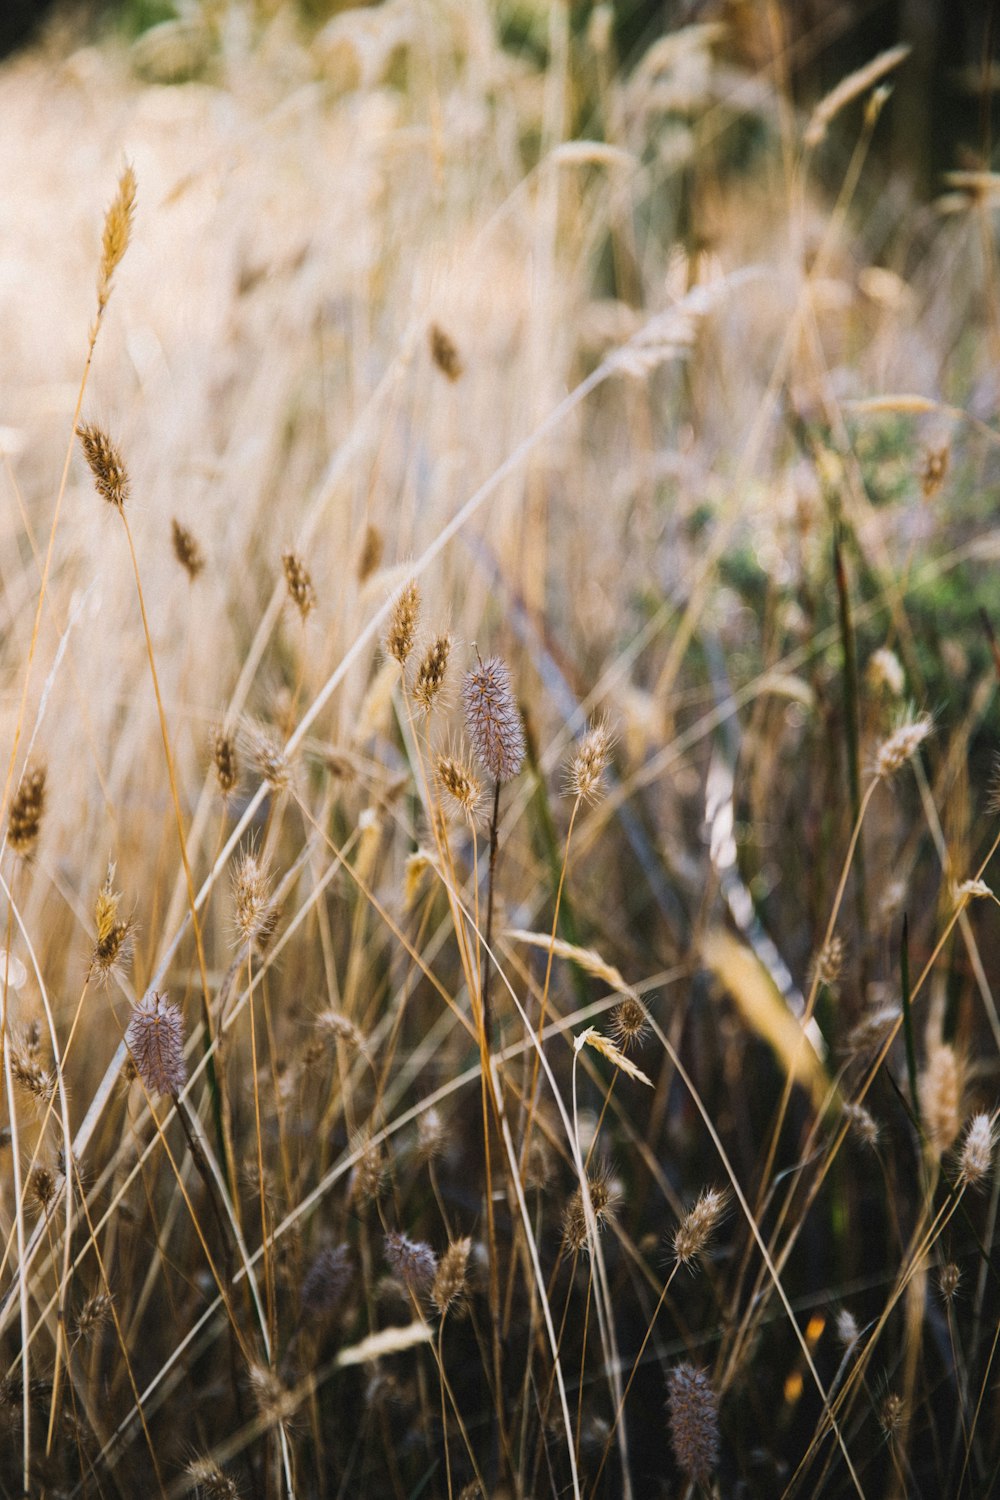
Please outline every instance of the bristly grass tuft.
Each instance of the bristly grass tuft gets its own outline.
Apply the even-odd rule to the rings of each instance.
[[[176,1095],[184,1085],[187,1075],[183,1046],[183,1021],[180,1011],[161,994],[151,991],[134,1007],[125,1035],[126,1044],[138,1075],[150,1095]]]
[[[98,493],[107,503],[120,510],[124,508],[130,492],[129,476],[119,449],[105,432],[95,425],[85,424],[76,429]]]
[[[493,656],[471,669],[466,676],[462,692],[466,731],[482,768],[494,783],[502,784],[512,780],[520,772],[526,749],[522,721],[513,690],[509,669],[500,656]]]
[[[386,653],[398,662],[400,666],[405,666],[415,644],[420,605],[420,592],[416,582],[411,580],[402,588],[393,608],[385,641]]]

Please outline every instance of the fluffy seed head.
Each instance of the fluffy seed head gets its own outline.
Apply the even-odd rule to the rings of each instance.
[[[588,1181],[590,1200],[598,1233],[602,1230],[613,1215],[617,1206],[618,1194],[609,1169],[602,1166],[595,1171]],[[581,1189],[578,1183],[567,1204],[563,1220],[563,1239],[565,1247],[575,1254],[588,1247],[587,1217]]]
[[[844,1114],[851,1132],[862,1144],[874,1150],[878,1143],[880,1135],[879,1124],[863,1104],[847,1103],[844,1106]]]
[[[625,996],[612,1010],[610,1018],[610,1029],[614,1039],[622,1050],[626,1052],[632,1048],[641,1046],[649,1031],[649,1019],[645,1008],[639,1000],[633,996]]]
[[[954,1143],[961,1128],[962,1071],[958,1057],[953,1047],[946,1043],[937,1043],[929,1049],[926,1066],[918,1081],[918,1092],[922,1119],[930,1149],[938,1157]]]
[[[868,664],[868,677],[874,687],[883,688],[893,697],[899,698],[902,694],[905,686],[904,670],[896,654],[884,646],[874,652]]]
[[[159,993],[151,991],[134,1007],[126,1032],[125,1040],[135,1068],[149,1094],[176,1095],[183,1086],[187,1076],[183,1047],[183,1022],[180,1010]]]
[[[98,493],[108,503],[121,510],[129,496],[130,487],[128,474],[119,450],[106,433],[95,425],[83,424],[77,431]]]
[[[315,590],[308,570],[301,556],[290,550],[285,550],[282,554],[282,560],[289,597],[298,609],[304,622],[316,604]]]
[[[26,767],[11,803],[8,824],[8,843],[15,853],[25,859],[30,857],[38,838],[45,804],[46,768],[42,763]]]
[[[882,744],[876,754],[875,774],[878,779],[886,781],[896,774],[914,755],[920,746],[931,734],[932,722],[928,714],[905,720]]]
[[[128,247],[133,224],[137,183],[132,166],[128,163],[120,176],[115,197],[107,211],[102,234],[102,251],[98,281],[98,310],[102,313],[109,299],[113,276]]]
[[[940,1268],[938,1279],[938,1285],[942,1296],[947,1303],[953,1301],[958,1291],[961,1279],[961,1270],[954,1262],[950,1262]]]
[[[845,1350],[850,1351],[857,1343],[860,1333],[857,1322],[853,1314],[847,1308],[843,1308],[838,1311],[836,1319],[836,1332],[838,1340]]]
[[[31,1172],[28,1182],[28,1193],[39,1211],[47,1213],[56,1196],[57,1188],[56,1177],[49,1167],[40,1164]]]
[[[175,557],[193,582],[204,568],[205,560],[199,544],[191,531],[174,517],[172,523],[172,541]]]
[[[315,1258],[304,1276],[300,1293],[302,1308],[314,1316],[329,1313],[335,1310],[342,1300],[350,1284],[353,1274],[353,1265],[349,1249],[345,1244],[322,1250]]]
[[[104,1292],[100,1292],[88,1297],[75,1320],[73,1328],[73,1342],[77,1343],[92,1339],[100,1329],[110,1321],[112,1307],[111,1296]]]
[[[984,1112],[979,1112],[971,1120],[967,1130],[960,1157],[959,1179],[962,1184],[974,1187],[981,1186],[989,1176],[997,1140],[997,1120]]]
[[[514,778],[521,769],[526,749],[523,727],[512,686],[509,669],[500,656],[494,656],[467,672],[462,693],[467,732],[483,769],[494,782],[504,783]]]
[[[461,761],[449,756],[439,755],[435,763],[436,778],[441,789],[458,811],[471,821],[475,819],[481,806],[483,794],[482,784],[472,771]]]
[[[217,725],[212,728],[210,738],[212,757],[218,785],[223,797],[227,799],[239,784],[240,775],[238,755],[235,737],[221,726]]]
[[[832,989],[838,982],[842,970],[844,958],[844,942],[839,936],[833,935],[816,956],[813,963],[813,974],[817,983]]]
[[[270,895],[270,874],[268,868],[253,851],[247,850],[242,855],[233,875],[233,887],[235,907],[235,923],[239,940],[247,943],[263,952],[273,937],[277,924],[279,913]]]
[[[415,1242],[395,1231],[389,1231],[385,1237],[385,1247],[386,1259],[392,1272],[415,1295],[426,1293],[434,1281],[438,1269],[437,1258],[432,1248],[424,1242]]]
[[[431,1161],[441,1154],[444,1148],[445,1140],[444,1124],[438,1110],[432,1107],[421,1113],[418,1122],[418,1153],[421,1160],[425,1162]]]
[[[694,1206],[680,1222],[673,1238],[673,1252],[678,1263],[688,1265],[704,1252],[715,1229],[727,1210],[729,1195],[724,1189],[710,1188],[703,1190]]]
[[[614,739],[606,721],[602,720],[592,725],[579,743],[569,770],[569,789],[572,795],[584,801],[592,803],[597,801],[603,792],[605,775],[614,743]]]
[[[351,1175],[350,1196],[352,1204],[359,1207],[378,1200],[384,1186],[386,1173],[385,1157],[381,1145],[372,1141],[363,1141],[357,1148],[360,1153]]]
[[[860,1057],[880,1049],[901,1018],[901,1010],[899,1005],[891,1002],[870,1008],[853,1027],[846,1040],[846,1050],[851,1056]]]
[[[414,699],[425,713],[429,713],[437,700],[444,683],[451,646],[451,638],[446,634],[441,634],[433,641],[425,653],[418,667],[414,684]]]
[[[39,1038],[36,1030],[32,1028],[24,1035],[12,1034],[8,1042],[12,1075],[19,1086],[40,1104],[48,1105],[55,1093],[56,1078],[52,1070],[44,1066],[40,1054]]]
[[[719,1453],[719,1429],[718,1400],[705,1372],[686,1362],[672,1367],[667,1376],[667,1400],[673,1455],[680,1471],[696,1483],[707,1484],[718,1463]]]
[[[246,750],[257,771],[275,792],[287,786],[289,778],[289,762],[282,741],[276,732],[267,725],[254,721],[245,723],[243,732]]]
[[[450,1243],[440,1261],[431,1290],[431,1298],[438,1311],[444,1315],[465,1292],[467,1266],[472,1244],[471,1239],[466,1237]]]
[[[417,584],[411,580],[404,587],[395,602],[385,643],[387,654],[404,666],[414,646],[420,604],[420,593]]]
[[[456,345],[448,334],[438,324],[432,324],[430,331],[430,343],[432,358],[439,369],[453,382],[458,380],[462,374],[464,367]]]
[[[879,1413],[879,1421],[886,1439],[890,1444],[896,1442],[901,1437],[905,1424],[905,1409],[903,1398],[896,1393],[890,1391],[883,1400]]]
[[[107,982],[113,972],[126,966],[131,956],[134,922],[130,919],[121,919],[118,914],[121,896],[114,888],[115,865],[109,862],[105,883],[98,894],[95,904],[95,920],[96,936],[91,957],[90,974],[100,982]]]
[[[235,1482],[224,1473],[212,1459],[195,1459],[186,1467],[191,1488],[201,1500],[237,1500],[239,1491]]]

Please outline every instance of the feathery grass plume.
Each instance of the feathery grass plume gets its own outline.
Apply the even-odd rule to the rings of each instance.
[[[667,1376],[667,1401],[673,1454],[678,1467],[685,1476],[696,1483],[707,1485],[718,1463],[720,1442],[718,1400],[706,1373],[686,1361],[671,1368]]]
[[[482,807],[483,797],[483,785],[468,766],[454,757],[438,755],[435,761],[435,772],[437,783],[454,807],[471,822],[475,820]]]
[[[384,1149],[378,1141],[364,1140],[354,1143],[354,1149],[360,1153],[351,1173],[349,1197],[353,1206],[362,1207],[378,1200],[384,1188],[387,1174]]]
[[[879,747],[875,760],[875,775],[878,780],[887,781],[899,771],[914,755],[920,746],[932,732],[932,720],[928,714],[906,718]]]
[[[584,1045],[588,1045],[605,1057],[629,1077],[652,1087],[652,1081],[612,1042],[593,1027],[588,1027],[575,1038],[574,1047],[578,1053]]]
[[[40,1165],[34,1168],[29,1177],[27,1187],[29,1198],[40,1212],[47,1214],[57,1192],[57,1181],[55,1175],[48,1166]]]
[[[462,692],[466,729],[482,768],[495,783],[502,784],[514,778],[520,771],[526,750],[522,721],[513,691],[509,669],[501,657],[493,656],[468,671]]]
[[[235,868],[232,879],[235,910],[235,923],[238,941],[264,952],[273,938],[280,914],[270,895],[271,876],[268,866],[250,849],[244,850]]]
[[[884,1398],[879,1411],[879,1422],[886,1440],[890,1444],[896,1444],[903,1435],[905,1424],[905,1406],[902,1396],[890,1391]]]
[[[249,758],[260,775],[275,792],[287,787],[290,774],[290,768],[283,741],[274,729],[256,720],[249,720],[244,723],[242,732],[245,748]]]
[[[899,1004],[890,1002],[873,1007],[861,1017],[846,1037],[845,1050],[849,1056],[859,1058],[880,1049],[899,1021],[902,1013]]]
[[[602,719],[592,724],[579,743],[569,769],[568,788],[572,795],[591,804],[596,802],[604,791],[605,775],[615,741],[607,721]]]
[[[850,1351],[855,1347],[860,1336],[860,1331],[855,1317],[847,1308],[841,1308],[837,1314],[835,1322],[836,1333],[838,1341],[845,1350]]]
[[[404,666],[412,651],[415,640],[420,604],[420,591],[415,581],[411,580],[404,586],[396,600],[385,641],[385,648],[388,655]]]
[[[601,1165],[588,1178],[590,1201],[598,1233],[614,1215],[619,1198],[619,1192],[608,1167]],[[587,1218],[581,1187],[578,1183],[566,1206],[563,1219],[563,1242],[566,1248],[575,1253],[582,1251],[588,1247]]]
[[[126,164],[119,179],[116,194],[106,213],[102,237],[102,252],[98,280],[98,314],[102,315],[111,294],[113,276],[125,254],[129,244],[133,225],[137,184],[132,164]]]
[[[332,1008],[327,1008],[316,1017],[315,1024],[320,1033],[361,1053],[366,1051],[366,1040],[364,1034],[358,1026],[343,1013]]]
[[[114,888],[115,864],[109,861],[105,882],[98,894],[95,904],[95,919],[96,937],[91,956],[90,975],[100,983],[106,983],[114,972],[127,967],[131,955],[134,926],[132,919],[121,919],[118,914],[121,896]]]
[[[129,496],[130,488],[129,477],[119,450],[106,433],[96,425],[84,424],[76,429],[98,493],[107,503],[122,511]]]
[[[251,1392],[261,1421],[268,1427],[281,1425],[292,1415],[295,1405],[293,1393],[287,1389],[276,1372],[260,1362],[253,1361],[249,1364],[247,1372]]]
[[[185,1083],[187,1075],[183,1047],[183,1022],[180,1010],[158,992],[150,991],[134,1007],[125,1035],[126,1044],[139,1077],[148,1093],[176,1095]]]
[[[438,1271],[437,1258],[432,1248],[424,1242],[416,1242],[395,1231],[389,1231],[385,1236],[385,1252],[387,1262],[392,1272],[415,1295],[425,1294],[430,1288]]]
[[[316,604],[316,595],[310,574],[301,556],[289,549],[282,552],[282,561],[289,597],[298,609],[302,620],[306,620]]]
[[[961,1103],[963,1084],[961,1064],[954,1048],[949,1043],[937,1043],[929,1048],[925,1067],[918,1080],[918,1087],[921,1115],[930,1148],[937,1158],[955,1142],[962,1124]]]
[[[378,528],[369,523],[365,530],[357,566],[358,581],[363,584],[378,568],[381,562],[384,550],[384,539]]]
[[[835,933],[815,957],[811,967],[811,977],[817,983],[833,990],[837,984],[842,971],[844,958],[844,944],[842,938]]]
[[[12,1034],[9,1040],[10,1063],[13,1077],[18,1085],[42,1105],[48,1105],[54,1096],[56,1087],[56,1077],[53,1071],[43,1065],[36,1035],[33,1041],[30,1032],[25,1038]]]
[[[204,569],[205,561],[202,551],[192,532],[174,517],[171,522],[172,542],[175,558],[188,574],[189,579],[193,582]]]
[[[42,817],[44,812],[46,787],[46,767],[42,764],[29,764],[24,771],[18,788],[11,802],[8,823],[7,840],[13,852],[25,860],[31,856],[39,836]]]
[[[925,499],[931,498],[942,486],[947,476],[950,459],[950,447],[947,443],[938,447],[925,449],[922,461],[920,473],[922,491]]]
[[[957,1264],[950,1262],[940,1268],[938,1275],[938,1287],[942,1297],[947,1302],[953,1302],[958,1292],[961,1280],[961,1271]]]
[[[465,369],[454,340],[436,323],[431,326],[429,337],[431,352],[434,362],[450,381],[455,382],[460,378]]]
[[[72,1342],[76,1344],[90,1340],[111,1320],[112,1298],[105,1292],[99,1292],[88,1297],[74,1320]]]
[[[726,1189],[704,1188],[692,1209],[681,1220],[673,1236],[673,1251],[676,1262],[688,1266],[704,1252],[713,1233],[728,1209],[730,1195]]]
[[[429,714],[438,698],[444,683],[452,641],[449,635],[443,634],[436,637],[427,649],[418,666],[414,682],[413,697],[425,714]]]
[[[354,1272],[351,1252],[346,1244],[321,1250],[313,1260],[303,1278],[300,1291],[300,1299],[303,1310],[313,1316],[325,1315],[335,1311],[349,1288]]]
[[[442,1316],[465,1294],[467,1267],[472,1245],[471,1238],[466,1237],[450,1242],[439,1263],[431,1290],[431,1298],[438,1311]]]
[[[649,1016],[644,1006],[635,996],[627,995],[612,1009],[610,1017],[610,1028],[615,1042],[622,1051],[626,1052],[632,1048],[642,1046],[650,1030]]]
[[[442,1154],[445,1143],[445,1133],[444,1124],[437,1108],[431,1107],[421,1112],[417,1125],[418,1138],[417,1151],[419,1160],[425,1163],[430,1162]]]
[[[201,1500],[238,1500],[239,1491],[235,1481],[225,1474],[211,1458],[200,1458],[192,1461],[187,1467],[187,1474],[189,1481],[189,1493],[193,1492]]]
[[[843,1112],[851,1132],[855,1138],[870,1149],[875,1150],[881,1134],[879,1124],[863,1104],[845,1103]]]
[[[235,737],[221,725],[215,725],[210,732],[210,742],[217,783],[224,799],[228,798],[239,784],[240,774],[239,761]]]
[[[897,698],[901,697],[905,686],[905,677],[903,668],[897,655],[887,647],[881,647],[874,652],[868,663],[867,674],[870,684],[876,689],[882,688],[891,696]]]
[[[997,1119],[984,1112],[978,1112],[969,1123],[959,1160],[959,1181],[963,1186],[978,1187],[983,1185],[991,1171],[993,1155],[997,1144]]]

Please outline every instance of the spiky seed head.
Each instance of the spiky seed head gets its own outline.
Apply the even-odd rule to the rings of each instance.
[[[384,1187],[386,1175],[386,1166],[383,1148],[378,1141],[365,1140],[356,1144],[355,1149],[359,1154],[351,1175],[350,1188],[350,1198],[353,1205],[361,1207],[378,1200]]]
[[[926,1065],[918,1080],[918,1092],[922,1119],[929,1146],[934,1155],[938,1157],[952,1145],[960,1132],[962,1121],[961,1104],[963,1085],[962,1068],[955,1049],[949,1043],[936,1043],[929,1048]]]
[[[176,1095],[183,1086],[187,1077],[183,1046],[183,1020],[180,1010],[158,992],[149,991],[134,1008],[125,1035],[126,1044],[138,1075],[148,1093]]]
[[[56,1075],[41,1062],[37,1042],[33,1042],[30,1036],[13,1034],[8,1041],[11,1070],[15,1082],[40,1105],[48,1105],[54,1096],[56,1088]]]
[[[627,995],[613,1008],[610,1018],[610,1029],[613,1037],[622,1051],[627,1052],[642,1045],[650,1029],[649,1017],[644,1005],[634,996]]]
[[[598,1233],[602,1230],[614,1214],[618,1199],[618,1193],[610,1171],[605,1165],[595,1170],[588,1180],[590,1200]],[[587,1216],[581,1188],[578,1183],[567,1204],[563,1220],[563,1239],[565,1247],[575,1253],[588,1249]]]
[[[124,256],[129,245],[133,224],[137,184],[132,164],[126,164],[119,179],[116,194],[106,213],[102,236],[102,252],[98,280],[98,304],[99,314],[103,313],[109,299],[114,273]]]
[[[90,1340],[111,1320],[112,1302],[110,1295],[105,1292],[98,1292],[87,1298],[74,1321],[73,1330],[73,1342],[78,1343]]]
[[[877,779],[887,781],[899,771],[916,753],[920,746],[932,732],[932,721],[929,715],[923,714],[916,717],[910,717],[900,724],[878,749],[875,761],[875,774]]]
[[[243,739],[250,759],[260,775],[275,792],[287,786],[290,773],[289,762],[282,739],[271,727],[256,721],[247,721],[243,727]]]
[[[279,914],[270,894],[270,873],[266,864],[251,850],[244,850],[232,876],[235,908],[235,922],[238,939],[263,952],[274,936]]]
[[[306,620],[316,603],[315,591],[310,574],[302,557],[290,549],[282,552],[282,560],[289,597],[298,609],[302,620]]]
[[[224,798],[228,798],[238,785],[240,777],[239,760],[235,737],[220,725],[215,725],[210,732],[210,742],[217,783]]]
[[[569,774],[569,789],[572,795],[584,801],[595,803],[604,791],[605,777],[615,739],[606,721],[600,719],[591,726],[581,740],[571,763]]]
[[[466,729],[482,768],[494,782],[502,784],[511,780],[519,773],[524,759],[526,747],[521,717],[513,691],[509,668],[500,656],[492,656],[466,673],[462,694]]]
[[[667,1401],[672,1449],[677,1466],[685,1476],[696,1483],[707,1485],[718,1463],[720,1446],[718,1400],[706,1373],[685,1361],[673,1367],[667,1375]]]
[[[464,366],[454,341],[436,322],[430,328],[430,344],[433,361],[450,381],[455,382],[462,376]]]
[[[200,1500],[238,1500],[239,1491],[235,1481],[225,1474],[211,1458],[200,1458],[192,1461],[186,1468],[191,1487]]]
[[[853,1103],[845,1103],[843,1112],[850,1130],[857,1140],[870,1149],[874,1150],[878,1144],[880,1136],[880,1126],[867,1108],[863,1104]]]
[[[704,1252],[715,1229],[728,1209],[729,1195],[725,1190],[712,1187],[703,1190],[694,1206],[680,1222],[673,1236],[673,1252],[677,1262],[688,1266]]]
[[[900,1440],[905,1424],[905,1405],[902,1397],[896,1393],[890,1391],[883,1400],[879,1413],[879,1421],[887,1442],[892,1444]]]
[[[55,1175],[49,1167],[44,1165],[39,1165],[34,1168],[28,1179],[28,1193],[39,1211],[46,1214],[55,1198],[57,1191],[57,1183]]]
[[[435,762],[435,771],[438,785],[454,807],[470,821],[474,821],[482,805],[483,789],[481,782],[466,764],[452,756],[438,755]]]
[[[437,1109],[432,1107],[424,1111],[418,1119],[418,1154],[421,1161],[430,1162],[440,1155],[444,1149],[445,1139],[444,1123]]]
[[[364,583],[378,568],[382,559],[384,548],[384,540],[380,530],[370,523],[366,526],[357,566],[357,575],[360,583]]]
[[[177,519],[173,518],[171,523],[173,548],[176,559],[188,574],[189,579],[193,582],[202,571],[205,565],[205,559],[200,547],[192,532]]]
[[[316,1017],[316,1027],[326,1036],[359,1052],[364,1052],[366,1044],[364,1033],[352,1020],[343,1013],[332,1008],[327,1008]]]
[[[127,966],[130,959],[135,925],[131,918],[123,919],[118,915],[121,896],[114,888],[115,865],[109,861],[105,882],[98,894],[95,904],[95,922],[96,936],[91,956],[90,973],[99,983],[106,983],[114,972]]]
[[[412,651],[415,640],[420,604],[420,591],[415,581],[411,580],[404,586],[396,600],[391,616],[385,643],[387,654],[404,666]]]
[[[427,649],[419,664],[414,683],[413,695],[415,700],[425,713],[429,714],[440,695],[445,679],[452,642],[450,635],[442,634],[435,638]]]
[[[345,1244],[321,1250],[313,1260],[302,1281],[300,1296],[303,1310],[314,1316],[328,1314],[336,1310],[345,1295],[353,1276],[353,1265],[350,1250]]]
[[[440,1261],[431,1290],[432,1301],[442,1316],[464,1295],[466,1288],[466,1277],[468,1261],[472,1246],[471,1238],[466,1237],[450,1243]]]
[[[980,1111],[970,1121],[961,1152],[959,1167],[959,1181],[964,1186],[981,1187],[988,1177],[992,1167],[992,1161],[997,1142],[997,1125],[996,1118]]]
[[[432,1248],[427,1243],[411,1241],[407,1236],[390,1230],[385,1237],[386,1260],[393,1274],[415,1295],[421,1295],[429,1291],[438,1270],[437,1259]]]
[[[17,790],[11,802],[8,823],[8,842],[14,853],[25,859],[30,858],[38,839],[45,805],[46,771],[44,764],[37,763],[26,766]]]
[[[824,945],[813,961],[812,972],[816,983],[832,989],[836,986],[842,971],[844,959],[844,944],[842,938],[835,934]]]
[[[129,477],[119,450],[108,435],[96,425],[85,424],[76,429],[98,493],[107,503],[122,511],[129,496],[130,488]]]
[[[940,1292],[946,1302],[953,1301],[958,1292],[961,1279],[961,1271],[957,1264],[950,1262],[941,1267],[938,1277],[938,1284]]]

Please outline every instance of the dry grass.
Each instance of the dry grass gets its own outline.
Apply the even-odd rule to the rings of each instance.
[[[997,554],[997,310],[992,179],[968,175],[924,208],[871,160],[885,62],[801,117],[764,77],[738,71],[714,27],[689,28],[623,70],[600,19],[572,34],[562,7],[541,8],[545,67],[503,49],[487,4],[396,1],[305,34],[284,9],[204,5],[127,47],[59,32],[0,71],[0,170],[15,187],[0,260],[3,855],[0,1474],[4,1493],[511,1496],[989,1494],[996,1483],[997,957],[990,766],[999,731],[989,583]]]

